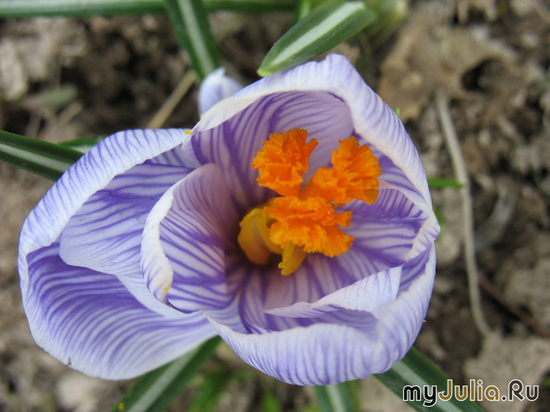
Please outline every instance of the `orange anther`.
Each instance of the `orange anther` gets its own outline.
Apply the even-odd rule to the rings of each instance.
[[[306,144],[307,131],[302,128],[271,134],[253,160],[252,167],[259,170],[258,184],[278,192],[279,196],[249,212],[241,222],[241,232],[239,236],[239,243],[251,261],[258,264],[268,263],[270,253],[282,254],[282,261],[279,266],[282,270],[282,274],[287,275],[295,271],[301,264],[307,253],[321,253],[332,258],[346,252],[352,246],[354,238],[344,233],[342,227],[350,227],[352,211],[337,213],[336,208],[354,200],[360,200],[372,205],[378,197],[378,178],[381,174],[381,168],[371,149],[365,145],[360,146],[356,138],[352,136],[341,141],[337,150],[333,150],[331,160],[332,168],[320,167],[313,175],[310,181],[303,187],[303,174],[308,171],[309,156],[318,143],[314,138]]]
[[[307,131],[302,129],[294,129],[292,130],[271,134],[269,140],[264,141],[263,145],[263,149],[259,150],[252,163],[252,167],[259,170],[258,184],[261,186],[267,187],[275,191],[282,196],[293,196],[297,195],[303,182],[302,175],[308,171],[308,163],[310,154],[317,145],[317,141],[313,139],[308,143],[306,143]]]

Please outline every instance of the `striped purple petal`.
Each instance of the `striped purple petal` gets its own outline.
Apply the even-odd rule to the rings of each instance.
[[[104,140],[89,152],[59,179],[29,216],[22,229],[19,260],[22,296],[32,332],[38,343],[54,356],[91,375],[117,379],[135,376],[178,356],[210,336],[213,331],[201,315],[184,317],[160,303],[149,294],[141,277],[118,277],[85,267],[97,265],[113,273],[139,275],[139,267],[132,263],[133,253],[139,253],[139,243],[148,205],[151,199],[160,197],[163,186],[186,175],[198,160],[186,146],[190,137],[184,130],[149,131],[141,130],[118,133]],[[105,239],[92,232],[90,242],[76,222],[80,219],[86,230],[103,232]],[[131,236],[110,230],[109,222],[120,224]],[[60,256],[60,242],[64,244],[66,256],[75,266],[65,263]],[[128,259],[130,270],[120,266],[119,254]],[[167,349],[174,341],[181,341],[182,345]],[[178,334],[181,327],[189,328],[187,334]],[[119,205],[135,209],[120,212]],[[82,247],[76,251],[70,237]],[[161,353],[158,358],[151,357],[158,349]],[[97,222],[86,220],[89,213]],[[111,242],[112,251],[102,242]],[[99,256],[97,250],[103,250],[105,256]]]
[[[135,377],[178,357],[215,334],[211,325],[201,313],[187,315],[171,310],[169,316],[161,315],[139,302],[120,281],[118,277],[93,271],[89,269],[67,265],[59,258],[59,244],[55,243],[31,253],[25,259],[28,267],[22,289],[23,301],[33,336],[39,345],[52,355],[68,365],[89,375],[109,379],[126,379]],[[133,288],[144,290],[146,285],[134,282]]]
[[[336,147],[338,140],[349,137],[353,129],[349,110],[339,98],[324,92],[287,92],[285,93],[275,93],[257,98],[251,104],[216,127],[205,129],[202,119],[194,130],[192,142],[198,158],[203,164],[211,162],[219,165],[228,183],[228,187],[237,205],[243,210],[256,206],[264,202],[273,192],[257,184],[256,179],[258,175],[257,170],[251,168],[251,163],[264,140],[268,139],[269,134],[301,127],[309,131],[308,137],[317,139],[319,143],[310,160],[310,169],[314,170],[322,165],[329,165],[331,150]],[[227,104],[238,103],[231,98],[220,102],[222,106]],[[218,109],[217,104],[206,116]]]
[[[178,148],[173,151],[171,149],[188,144],[190,137],[182,130],[165,130],[161,131],[135,130],[118,133],[104,140],[86,154],[58,180],[28,217],[22,230],[20,246],[20,254],[25,256],[35,250],[53,243],[60,235],[71,219],[93,195],[107,187],[114,179],[136,166],[151,159],[150,163],[156,163],[154,157],[163,156],[156,161],[162,162],[167,156],[173,160],[172,166],[181,166],[185,174],[186,165],[198,162],[188,151],[184,151]],[[118,187],[116,181],[112,184],[121,194],[127,191],[132,197],[136,194],[132,187]],[[127,182],[123,177],[119,183]],[[168,155],[163,154],[169,151],[173,152]]]
[[[191,133],[180,130],[123,132],[106,139],[65,174],[30,215],[22,231],[19,261],[23,299],[33,334],[41,345],[56,357],[93,376],[116,378],[133,376],[170,360],[211,336],[215,329],[247,363],[285,382],[301,385],[331,384],[382,372],[405,355],[419,332],[429,302],[435,269],[434,241],[439,230],[432,208],[425,175],[413,142],[392,110],[370,89],[344,57],[331,55],[321,63],[309,63],[257,82],[208,109]],[[281,276],[277,256],[264,266],[250,264],[237,244],[238,223],[248,209],[259,206],[275,193],[257,184],[257,171],[251,168],[252,160],[269,134],[297,128],[306,129],[319,143],[310,160],[309,178],[319,166],[327,166],[338,141],[353,135],[372,149],[382,168],[379,198],[372,206],[356,200],[341,209],[353,211],[352,225],[344,230],[356,240],[345,254],[332,258],[312,252],[291,276]],[[224,94],[224,87],[214,84],[203,110]]]
[[[153,209],[147,219],[142,244],[142,267],[149,289],[161,301],[180,310],[188,312],[204,309],[213,309],[225,307],[231,299],[226,284],[225,253],[234,248],[238,227],[238,219],[223,177],[218,167],[212,163],[198,168],[168,190]]]
[[[207,314],[221,336],[237,353],[242,359],[265,373],[290,384],[303,385],[326,385],[364,377],[374,373],[381,373],[387,370],[407,352],[417,335],[426,313],[432,288],[435,269],[435,255],[432,249],[403,265],[402,271],[415,280],[406,291],[400,291],[396,299],[385,305],[377,319],[367,312],[359,310],[344,310],[328,313],[309,325],[302,320],[303,326],[299,325],[300,319],[283,318],[295,322],[293,328],[284,328],[277,331],[259,329],[248,333],[237,332]]]
[[[140,265],[140,248],[141,236],[147,215],[164,192],[192,170],[185,167],[150,163],[149,161],[133,167],[123,174],[115,177],[106,187],[92,195],[88,200],[70,219],[61,236],[60,253],[63,260],[70,265],[86,267],[93,270],[120,276],[141,276]]]
[[[403,183],[403,187],[412,187],[411,198],[421,209],[431,213],[431,201],[424,171],[415,147],[399,119],[388,105],[366,85],[361,77],[345,57],[333,54],[320,62],[312,62],[265,78],[243,89],[232,97],[221,102],[202,116],[201,121],[194,129],[195,135],[193,142],[201,159],[212,157],[215,148],[209,140],[218,139],[224,140],[224,146],[236,146],[234,139],[245,139],[245,152],[239,158],[244,160],[255,154],[260,143],[252,144],[251,139],[265,139],[264,133],[299,127],[306,129],[313,127],[315,131],[329,127],[331,140],[329,150],[336,147],[338,139],[346,138],[352,134],[362,139],[378,154],[383,155],[398,171],[399,178],[395,180],[395,184]],[[284,100],[306,95],[303,101],[327,94],[330,98],[318,98],[326,104],[312,105],[309,111],[305,105],[293,118],[292,122],[281,120],[278,109],[285,106],[272,100]],[[235,121],[242,116],[244,120],[250,121],[253,127],[261,136],[252,136],[248,133],[240,133]],[[324,126],[319,129],[314,127],[317,120]],[[340,115],[336,113],[337,100],[340,105]],[[207,142],[202,143],[202,136],[208,136]],[[261,193],[256,193],[254,199],[261,198]],[[276,122],[279,128],[269,127]],[[241,128],[248,129],[246,124],[240,124]],[[225,153],[233,153],[230,147]],[[386,170],[382,166],[383,178]],[[225,135],[230,139],[225,142]],[[226,129],[230,123],[233,127]],[[242,172],[240,178],[247,174]]]
[[[277,269],[267,271],[264,275],[264,287],[259,294],[265,300],[262,309],[270,311],[278,308],[287,312],[291,306],[295,309],[309,307],[316,302],[335,292],[354,284],[368,277],[400,266],[408,260],[407,256],[411,249],[420,230],[428,219],[427,215],[396,189],[385,189],[380,191],[379,199],[373,206],[358,201],[351,204],[346,208],[353,211],[352,226],[345,231],[356,238],[352,248],[342,255],[332,258],[319,254],[309,255],[303,265],[291,276],[281,276]],[[255,294],[243,294],[244,298]]]
[[[241,89],[242,87],[238,82],[225,74],[225,69],[220,67],[206,77],[201,83],[198,98],[198,105],[199,113],[204,113],[217,103],[229,97]]]

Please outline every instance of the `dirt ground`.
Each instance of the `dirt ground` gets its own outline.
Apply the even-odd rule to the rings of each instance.
[[[443,128],[445,115],[450,113],[450,128],[457,134],[471,190],[433,188],[434,205],[443,221],[443,232],[438,241],[438,271],[433,299],[416,347],[458,384],[480,379],[505,391],[511,379],[520,379],[524,384],[540,386],[538,401],[483,402],[486,411],[550,411],[550,78],[550,3],[539,0],[413,0],[410,13],[401,29],[383,42],[371,42],[361,34],[335,50],[352,59],[370,85],[399,112],[419,149],[429,178],[459,179],[448,146],[449,131]],[[164,16],[77,19],[0,19],[0,129],[55,142],[105,135],[124,129],[146,127],[185,74],[187,66]],[[31,339],[20,299],[16,264],[18,236],[23,220],[52,183],[0,163],[0,411],[67,411],[89,412],[109,410],[130,382],[108,382],[90,378],[71,370],[43,352]],[[315,404],[313,390],[281,384],[252,370],[223,346],[202,374],[231,374],[220,399],[217,411],[264,411],[266,392],[280,400],[284,411],[306,411]],[[245,84],[256,79],[255,71],[270,46],[291,23],[291,15],[260,16],[215,13],[212,18],[228,72]],[[387,391],[371,377],[359,383],[365,411],[391,411],[408,410],[397,397]],[[480,281],[480,308],[488,330],[476,326],[469,297],[464,242],[474,247]],[[196,87],[192,87],[164,123],[164,127],[191,127],[197,122]],[[475,243],[466,235],[463,212],[469,193],[472,204]],[[170,410],[185,410],[201,382],[200,376]]]

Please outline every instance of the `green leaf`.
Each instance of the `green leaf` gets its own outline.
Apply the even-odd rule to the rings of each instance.
[[[100,142],[104,137],[96,137],[94,138],[89,138],[73,140],[61,142],[60,141],[59,146],[68,147],[82,153],[86,153],[88,151]]]
[[[9,17],[53,16],[80,17],[102,15],[146,14],[165,13],[164,0],[0,0],[0,16]],[[261,12],[279,10],[293,10],[298,0],[203,0],[204,6],[208,11],[219,10],[228,10],[248,12]]]
[[[0,131],[0,160],[13,166],[29,171],[53,181],[57,180],[60,176],[82,156],[82,153],[70,148],[39,140],[2,131]]]
[[[364,0],[377,12],[378,18],[365,30],[368,36],[374,43],[379,44],[391,35],[403,21],[406,17],[408,13],[408,0]]]
[[[189,412],[214,412],[218,410],[217,405],[220,397],[231,378],[231,371],[224,367],[207,373],[202,376],[202,380],[198,386],[198,391],[192,403],[187,410]]]
[[[204,0],[205,8],[210,11],[213,10],[227,10],[245,12],[258,12],[281,11],[292,11],[295,7],[298,1],[299,0]]]
[[[465,186],[464,185],[454,180],[449,179],[437,178],[428,178],[428,183],[431,188],[443,188],[447,187],[456,188],[462,188]]]
[[[166,7],[175,33],[181,48],[188,54],[193,68],[201,80],[221,65],[221,58],[219,54],[218,48],[210,28],[208,17],[201,0],[165,0]]]
[[[210,358],[221,340],[218,336],[211,339],[198,348],[188,353],[176,360],[170,363],[144,375],[136,381],[130,389],[110,412],[163,412],[167,407],[182,391],[189,382]]]
[[[283,411],[281,406],[276,396],[270,391],[265,391],[262,396],[261,404],[262,406],[262,410],[265,412],[281,412]]]
[[[376,12],[362,1],[351,1],[347,2],[337,1],[316,8],[304,18],[297,23],[276,42],[264,59],[258,71],[259,76],[267,76],[276,72],[296,66],[320,54],[329,50],[348,38],[364,29],[376,19]]]
[[[296,9],[296,20],[301,20],[306,16],[315,8],[329,2],[333,2],[336,0],[299,0]]]
[[[315,391],[319,406],[322,412],[358,412],[362,410],[357,399],[357,389],[355,380],[334,385],[320,386],[315,386]]]
[[[443,394],[447,393],[448,379],[430,362],[425,358],[413,347],[402,360],[393,365],[391,369],[383,374],[375,375],[378,379],[402,399],[403,399],[406,391],[409,395],[415,394],[409,391],[412,384],[419,388],[421,394],[418,398],[411,396],[413,399],[406,402],[417,411],[448,412],[484,412],[481,408],[469,400],[459,401],[453,396],[450,400],[444,401],[435,397],[440,391]],[[436,401],[433,405],[428,406],[431,400],[424,397],[424,388],[428,387],[431,392],[433,388],[434,397]]]

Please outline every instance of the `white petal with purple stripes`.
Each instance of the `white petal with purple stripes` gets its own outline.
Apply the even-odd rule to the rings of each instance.
[[[225,74],[225,68],[220,67],[208,75],[201,83],[198,98],[198,103],[199,113],[204,113],[217,103],[229,97],[241,89],[242,87],[238,82]]]
[[[265,312],[273,315],[295,317],[312,317],[319,316],[327,312],[332,312],[341,308],[371,313],[377,318],[383,309],[396,298],[398,291],[402,268],[401,266],[370,275],[354,284],[338,290],[320,299],[312,304],[305,302],[299,302],[287,307],[281,307],[269,309],[265,308]]]
[[[22,230],[20,246],[20,254],[25,255],[41,247],[49,245],[57,239],[71,218],[93,194],[105,188],[115,177],[124,173],[133,167],[172,149],[177,146],[188,144],[190,137],[184,130],[137,130],[120,132],[105,139],[87,153],[58,180],[28,217]]]
[[[326,385],[365,377],[371,374],[384,372],[404,356],[411,346],[419,331],[427,309],[432,287],[435,267],[435,256],[433,251],[428,251],[429,259],[421,265],[404,266],[404,270],[413,272],[414,281],[407,290],[399,294],[395,300],[384,307],[378,320],[374,321],[361,311],[355,311],[356,315],[351,315],[358,325],[353,326],[353,320],[340,323],[318,323],[305,327],[297,327],[277,332],[249,334],[239,333],[211,318],[211,320],[221,336],[246,362],[268,374],[288,383],[298,385]],[[364,318],[365,330],[360,327],[360,318]]]
[[[243,89],[231,98],[224,100],[203,115],[193,132],[201,134],[207,132],[211,135],[221,134],[241,138],[240,134],[232,135],[231,130],[217,131],[245,112],[249,118],[260,132],[269,132],[286,130],[285,128],[271,131],[267,125],[271,122],[271,118],[277,118],[276,113],[270,110],[273,104],[265,108],[258,108],[258,103],[282,94],[296,95],[323,92],[339,100],[346,109],[345,121],[334,120],[331,115],[324,124],[335,122],[339,126],[351,120],[352,129],[344,138],[352,134],[362,139],[379,153],[387,157],[397,168],[406,185],[414,188],[412,194],[416,195],[413,201],[423,210],[431,212],[431,201],[424,171],[415,147],[403,126],[391,108],[386,104],[366,85],[361,77],[345,57],[333,54],[320,62],[311,62],[285,72],[278,73],[263,79]],[[322,108],[313,106],[304,118],[318,119],[322,121],[327,118]],[[301,127],[294,122],[292,126],[308,129],[309,123]],[[333,137],[335,143],[341,137],[336,133]],[[257,145],[249,150],[258,150]],[[261,135],[261,140],[268,137]],[[283,121],[280,126],[286,125]]]
[[[257,184],[258,171],[251,167],[252,160],[270,134],[301,127],[309,131],[308,137],[317,139],[319,144],[312,154],[310,161],[310,174],[320,166],[327,166],[330,162],[331,150],[336,148],[338,140],[349,137],[353,127],[348,109],[339,98],[324,92],[286,92],[262,97],[217,127],[204,130],[202,120],[194,130],[192,141],[197,157],[203,164],[212,162],[220,166],[228,182],[229,189],[238,206],[245,210],[265,202],[269,196],[273,196],[273,192]],[[231,98],[226,101],[238,103]]]
[[[106,188],[95,193],[71,218],[62,233],[60,249],[60,254],[63,260],[70,265],[86,267],[101,272],[122,276],[141,276],[139,265],[141,236],[147,215],[164,192],[192,170],[182,167],[145,162],[114,178]]]
[[[58,243],[27,255],[28,271],[25,275],[27,280],[22,291],[23,301],[33,336],[39,345],[52,355],[68,365],[89,375],[109,379],[128,379],[142,374],[178,357],[215,334],[211,325],[201,313],[186,315],[173,310],[172,317],[166,317],[151,310],[137,301],[117,277],[78,267],[69,266],[59,258]],[[134,283],[133,288],[145,289],[144,282],[140,284]]]
[[[207,164],[196,169],[166,192],[148,216],[142,242],[142,269],[149,288],[158,299],[183,311],[191,311],[225,307],[231,299],[227,291],[226,278],[225,253],[235,242],[238,225],[237,215],[234,209],[222,174],[215,164]]]

